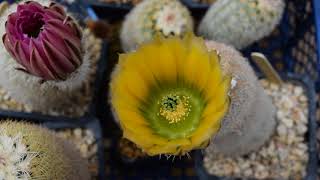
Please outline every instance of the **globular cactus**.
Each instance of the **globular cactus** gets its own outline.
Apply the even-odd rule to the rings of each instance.
[[[136,6],[134,8],[126,17],[123,23],[121,33],[121,41],[124,51],[130,51],[135,49],[139,45],[144,42],[149,41],[153,38],[155,34],[160,33],[165,36],[175,35],[178,36],[183,36],[187,32],[193,30],[193,21],[188,10],[177,0],[144,0]]]
[[[285,4],[283,0],[218,0],[212,4],[199,26],[198,31],[199,34],[207,39],[231,45],[238,49],[242,49],[266,36],[270,34],[280,21],[285,7]]]
[[[266,95],[253,70],[245,58],[241,54],[231,47],[212,41],[207,41],[206,44],[209,50],[214,50],[218,51],[221,58],[220,63],[222,67],[222,71],[226,74],[231,74],[232,78],[232,86],[229,94],[231,99],[229,111],[223,121],[221,129],[212,141],[210,145],[207,149],[207,153],[219,153],[231,156],[243,155],[258,149],[261,146],[270,138],[274,130],[276,122],[275,117],[275,108],[270,98]]]
[[[0,180],[21,179],[21,180],[34,179],[49,179],[72,180],[87,180],[90,178],[87,161],[81,158],[80,154],[70,142],[59,138],[52,132],[44,128],[26,123],[18,122],[7,120],[2,120],[0,123]]]
[[[15,100],[28,106],[32,109],[39,111],[46,111],[49,109],[59,108],[69,98],[89,81],[92,67],[92,53],[89,49],[91,45],[89,39],[89,33],[84,33],[75,20],[69,15],[61,5],[47,0],[41,0],[36,2],[32,1],[26,1],[11,5],[1,16],[0,25],[0,32],[2,39],[0,54],[2,58],[0,62],[0,86]]]

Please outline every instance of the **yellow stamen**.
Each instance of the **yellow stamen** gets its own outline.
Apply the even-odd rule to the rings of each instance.
[[[189,114],[189,113],[191,110],[191,106],[189,103],[189,101],[190,97],[186,96],[184,96],[180,97],[179,95],[171,94],[164,96],[159,104],[161,103],[160,111],[159,115],[163,116],[165,119],[169,121],[169,124],[180,122],[180,121],[185,119]]]

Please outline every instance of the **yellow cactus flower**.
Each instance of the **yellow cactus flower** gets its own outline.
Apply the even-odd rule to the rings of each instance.
[[[159,37],[148,43],[141,46],[134,52],[120,55],[120,60],[113,73],[110,85],[110,92],[111,102],[114,114],[122,129],[124,138],[128,139],[133,142],[150,156],[163,154],[170,155],[183,155],[194,149],[202,148],[207,145],[210,138],[218,132],[221,122],[229,107],[229,100],[228,93],[230,85],[230,77],[223,75],[219,62],[219,57],[216,51],[208,51],[203,40],[191,34],[183,38],[173,37],[166,39]]]

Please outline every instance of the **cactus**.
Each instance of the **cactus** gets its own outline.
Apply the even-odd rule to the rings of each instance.
[[[65,140],[59,138],[52,132],[44,128],[34,125],[22,122],[18,122],[7,120],[2,120],[0,123],[0,179],[45,179],[77,180],[87,180],[90,178],[86,160],[82,159],[79,152],[75,149],[71,143]]]
[[[65,12],[64,8],[58,4],[45,0],[41,0],[36,2],[28,1],[12,5],[2,14],[0,22],[0,32],[3,36],[3,43],[1,46],[0,54],[2,58],[0,62],[0,85],[7,93],[11,97],[18,102],[28,106],[29,108],[37,111],[46,112],[50,109],[58,109],[67,102],[66,99],[71,99],[73,94],[81,89],[89,81],[93,66],[91,58],[93,54],[90,50],[91,43],[90,38],[90,33],[82,31],[75,20]]]
[[[155,34],[160,33],[165,36],[175,35],[178,36],[183,36],[187,32],[193,30],[193,21],[187,9],[177,0],[145,0],[136,6],[135,6],[133,10],[127,15],[123,23],[120,37],[123,49],[127,52],[135,49],[139,45],[144,42],[149,41],[153,38]]]
[[[222,123],[221,129],[215,137],[208,148],[207,152],[214,153],[218,152],[230,156],[234,156],[243,155],[258,149],[261,146],[268,140],[274,131],[276,122],[275,119],[275,108],[270,98],[265,93],[262,87],[256,77],[253,70],[248,63],[246,59],[241,56],[241,54],[231,47],[212,41],[207,41],[206,43],[209,50],[217,50],[221,57],[220,63],[224,73],[232,75],[232,87],[230,93],[231,102],[229,111]]]
[[[238,49],[242,49],[270,34],[280,21],[285,7],[285,4],[283,0],[218,0],[213,3],[200,24],[198,31],[199,34],[207,39],[231,45]]]

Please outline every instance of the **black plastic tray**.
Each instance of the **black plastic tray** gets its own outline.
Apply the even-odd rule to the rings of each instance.
[[[98,14],[99,18],[103,19],[107,18],[109,22],[110,21],[115,21],[120,19],[124,17],[133,7],[133,5],[129,4],[125,4],[107,3],[99,2],[99,0],[88,0],[86,3],[90,6],[92,7],[96,14]]]
[[[41,126],[49,128],[49,129],[57,131],[65,129],[73,129],[77,128],[88,129],[92,131],[94,135],[98,148],[97,152],[98,164],[98,179],[104,180],[105,178],[105,174],[104,169],[105,171],[104,153],[103,140],[102,132],[99,120],[97,118],[89,116],[85,116],[80,118],[76,120],[72,120],[63,118],[59,118],[44,116],[34,116],[27,114],[17,114],[20,116],[15,116],[13,113],[12,115],[4,116],[1,117],[2,120],[9,119],[11,119],[19,121],[29,122],[35,124],[41,125]]]
[[[306,171],[307,171],[306,175],[305,180],[313,180],[317,179],[318,158],[317,155],[317,143],[316,145],[317,140],[316,133],[317,129],[316,116],[316,95],[313,81],[309,78],[305,76],[303,77],[292,74],[288,74],[286,75],[282,75],[282,77],[285,81],[292,82],[298,84],[302,86],[308,98],[308,110],[309,108],[308,117],[308,131],[306,134],[308,142],[308,146],[309,158],[307,167]],[[219,177],[208,173],[203,165],[203,152],[197,151],[195,154],[195,167],[200,180],[237,180],[242,178],[223,177]]]
[[[107,18],[109,21],[113,21],[118,20],[122,18],[133,8],[133,4],[124,3],[126,4],[108,3],[101,2],[98,0],[87,0],[87,4],[92,7],[94,11],[98,14],[99,18],[103,19]],[[181,0],[182,3],[189,9],[190,9],[193,17],[200,18],[204,15],[209,6],[208,4],[201,4],[193,2],[190,0]]]
[[[183,3],[188,7],[194,9],[198,9],[207,10],[210,6],[210,4],[200,3],[196,2],[192,0],[181,0],[182,4]]]

